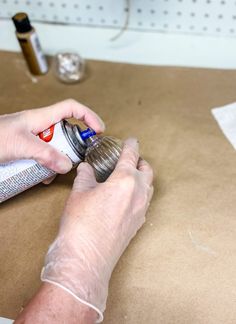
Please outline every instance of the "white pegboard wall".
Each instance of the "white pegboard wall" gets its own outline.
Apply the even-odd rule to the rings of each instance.
[[[111,27],[119,29],[123,27],[127,19],[127,14],[129,17],[129,23],[127,28],[135,30],[144,31],[172,32],[219,36],[227,36],[236,37],[236,0],[131,0],[76,0],[25,0],[0,0],[0,18],[9,18],[17,12],[22,11],[28,12],[31,21],[39,21],[87,26]]]

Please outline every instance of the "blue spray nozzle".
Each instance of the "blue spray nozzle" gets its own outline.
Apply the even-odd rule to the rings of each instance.
[[[85,130],[80,132],[81,137],[84,141],[85,140],[97,134],[96,133],[94,130],[93,130],[89,128],[88,128]]]

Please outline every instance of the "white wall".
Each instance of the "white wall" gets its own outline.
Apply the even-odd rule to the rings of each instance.
[[[26,1],[20,0],[0,0],[0,48],[14,51],[19,49],[14,33],[14,28],[10,18],[15,13],[19,11],[27,12],[33,24],[37,29],[43,47],[46,53],[53,54],[61,50],[68,49],[77,51],[86,58],[143,64],[188,66],[220,68],[236,68],[236,2],[232,0],[122,0],[82,0],[78,1],[70,0],[31,0]],[[128,20],[127,30],[116,40],[111,40]]]

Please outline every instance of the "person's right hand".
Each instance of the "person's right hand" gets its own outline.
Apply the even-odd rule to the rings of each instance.
[[[145,217],[153,192],[153,171],[149,164],[140,158],[137,139],[130,139],[125,142],[121,156],[113,173],[104,183],[97,183],[92,168],[86,163],[79,164],[78,172],[73,188],[66,205],[63,215],[58,236],[49,249],[41,276],[42,281],[48,282],[57,285],[71,294],[78,300],[96,310],[102,320],[102,314],[105,309],[110,276],[118,260],[131,240],[145,221]]]
[[[27,110],[11,114],[0,116],[0,164],[15,160],[24,159],[33,159],[43,166],[56,172],[63,174],[69,172],[72,167],[72,163],[66,154],[61,152],[48,143],[44,142],[36,136],[38,134],[64,119],[71,118],[73,117],[84,122],[84,124],[92,128],[98,133],[104,132],[105,127],[104,123],[97,114],[87,107],[72,99],[68,99],[47,107]]]

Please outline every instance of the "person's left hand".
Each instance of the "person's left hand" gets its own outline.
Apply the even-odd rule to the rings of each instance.
[[[104,124],[97,114],[85,106],[72,99],[69,99],[44,108],[33,109],[11,114],[0,116],[0,163],[5,163],[13,160],[24,159],[33,159],[42,165],[58,173],[66,173],[72,168],[72,164],[69,158],[64,154],[55,148],[41,140],[36,135],[60,121],[64,119],[73,117],[84,122],[88,126],[95,130],[98,133],[103,132],[105,127]]]
[[[145,216],[153,194],[153,171],[148,162],[140,158],[139,151],[139,145],[136,139],[125,140],[121,155],[114,171],[104,183],[97,183],[92,167],[87,163],[81,163],[78,168],[78,174],[74,182],[72,190],[65,206],[58,236],[49,249],[41,275],[42,281],[50,283],[60,287],[72,295],[80,302],[96,310],[102,320],[108,293],[108,286],[111,274],[118,260],[131,240],[145,221]]]

